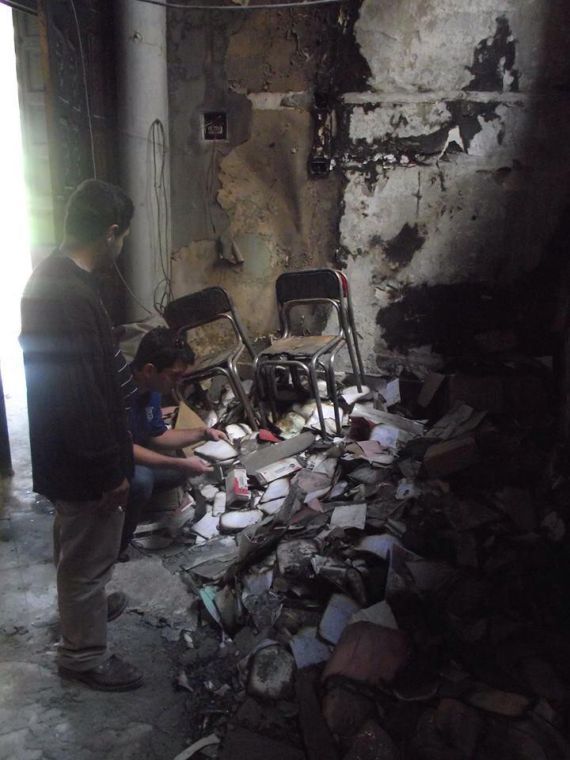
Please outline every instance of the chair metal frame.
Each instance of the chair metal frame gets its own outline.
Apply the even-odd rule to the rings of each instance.
[[[190,383],[220,374],[227,378],[236,396],[243,406],[245,415],[254,430],[258,430],[258,423],[249,397],[242,384],[237,365],[246,349],[254,363],[256,357],[251,343],[245,331],[228,293],[221,286],[213,286],[181,297],[170,302],[165,309],[164,318],[170,328],[177,329],[177,336],[186,339],[188,331],[225,319],[233,329],[236,345],[223,353],[213,357],[209,362],[186,374],[180,381],[176,390],[179,399],[183,399],[182,388]]]
[[[279,367],[289,367],[293,371],[300,370],[307,375],[312,393],[316,403],[322,434],[327,434],[318,385],[317,367],[321,367],[325,373],[328,394],[333,404],[337,432],[341,434],[341,424],[334,365],[337,354],[346,345],[348,350],[357,386],[360,390],[364,374],[357,336],[348,281],[344,273],[331,269],[310,269],[284,273],[276,280],[276,290],[281,328],[281,336],[272,346],[259,354],[254,361],[255,373],[255,385],[260,402],[267,396],[271,408],[272,418],[276,419],[276,411],[274,387],[275,370]],[[307,353],[297,351],[291,357],[287,352],[291,337],[290,311],[299,305],[315,305],[319,304],[331,305],[337,313],[339,331],[338,335],[324,336],[331,338],[322,347]],[[287,279],[303,278],[305,274],[305,281],[320,276],[335,279],[335,297],[331,297],[331,292],[325,286],[317,297],[308,297],[308,293],[303,293],[303,297],[288,297],[280,285]]]

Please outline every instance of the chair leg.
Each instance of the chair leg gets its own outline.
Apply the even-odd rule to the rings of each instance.
[[[263,423],[267,428],[269,418],[267,409],[269,393],[267,385],[266,373],[267,369],[262,362],[256,363],[255,374],[255,383],[258,401]]]
[[[357,359],[361,382],[364,383],[364,376],[365,374],[360,350],[356,328],[351,298],[348,298],[348,321],[352,340]]]
[[[307,373],[309,377],[318,412],[319,421],[323,435],[326,436],[328,432],[326,428],[322,404],[318,387],[318,379],[316,369],[316,362],[319,357],[312,357]]]
[[[263,369],[262,364],[259,360],[259,356],[256,356],[253,364],[254,376],[253,395],[259,407],[259,412],[263,426],[267,427],[268,421],[265,405],[265,400],[266,392],[264,388]]]
[[[276,371],[275,367],[271,365],[265,368],[266,372],[266,387],[271,414],[272,422],[276,423],[278,416],[276,401],[277,388],[276,385],[277,382],[276,377]]]
[[[343,308],[339,313],[340,326],[347,346],[353,372],[358,390],[361,391],[362,385],[362,380],[353,343],[353,336],[350,323],[348,316]]]
[[[357,359],[354,346],[352,341],[353,337],[349,328],[348,332],[346,334],[346,342],[348,349],[352,367],[355,378],[357,388],[359,392],[362,390],[362,377],[359,366],[357,362]]]
[[[229,374],[233,381],[235,391],[244,408],[244,412],[249,421],[251,426],[254,431],[258,430],[258,424],[249,398],[241,382],[237,369],[231,361],[228,365]]]
[[[333,404],[335,416],[335,420],[337,432],[340,436],[342,433],[342,428],[336,383],[334,368],[335,360],[337,351],[333,351],[329,356],[326,370],[327,374],[329,390],[329,395]]]

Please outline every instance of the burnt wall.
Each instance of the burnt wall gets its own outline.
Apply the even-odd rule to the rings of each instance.
[[[566,126],[570,115],[570,68],[563,41],[568,32],[570,9],[563,0],[459,3],[454,0],[405,0],[396,4],[364,0],[355,34],[372,72],[367,93],[347,94],[342,108],[341,164],[346,180],[340,231],[343,259],[358,296],[358,311],[369,365],[382,365],[402,355],[428,363],[434,354],[456,355],[473,350],[482,336],[493,330],[513,330],[521,348],[539,355],[549,353],[548,338],[556,292],[566,255],[552,262],[551,243],[567,222],[569,152]]]
[[[317,81],[324,81],[329,88],[339,27],[339,8],[317,8],[200,15],[169,11],[169,76],[172,152],[172,218],[174,257],[174,295],[218,283],[230,291],[249,331],[255,336],[265,335],[278,327],[274,290],[275,279],[284,269],[333,264],[337,242],[343,177],[336,172],[315,182],[307,174],[307,161],[313,138],[311,107]],[[201,136],[202,113],[209,111],[226,111],[228,119],[228,141],[205,142]],[[364,63],[363,72],[354,75],[350,84],[370,73]]]
[[[467,5],[459,0],[359,0],[339,6],[207,14],[169,10],[169,81],[172,141],[172,226],[175,255],[175,296],[217,282],[230,290],[253,335],[263,335],[277,327],[272,284],[283,269],[332,264],[345,267],[351,282],[366,363],[373,369],[396,357],[430,362],[436,354],[461,354],[488,331],[517,328],[520,340],[532,333],[532,352],[540,353],[558,281],[562,283],[566,246],[559,243],[552,257],[552,240],[564,240],[570,163],[566,125],[570,114],[570,59],[566,54],[570,9],[564,0],[475,0]],[[306,165],[314,135],[311,110],[315,93],[326,93],[334,120],[334,171],[324,178],[309,178]],[[210,109],[228,112],[228,140],[207,144],[201,137],[201,115]]]

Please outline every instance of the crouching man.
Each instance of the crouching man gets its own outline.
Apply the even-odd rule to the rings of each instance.
[[[133,445],[135,470],[130,489],[119,555],[119,561],[128,561],[127,548],[146,506],[154,493],[182,486],[188,478],[211,471],[212,467],[196,456],[186,457],[173,456],[166,453],[182,449],[203,439],[214,440],[227,440],[226,434],[213,428],[179,429],[169,430],[163,420],[161,408],[162,395],[170,393],[194,362],[194,355],[188,344],[179,342],[175,331],[165,327],[156,327],[143,336],[134,359],[130,366],[122,359],[122,354],[118,353],[120,382],[124,390]]]

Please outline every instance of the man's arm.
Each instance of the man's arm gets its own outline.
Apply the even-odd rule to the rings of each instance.
[[[213,468],[197,456],[187,457],[179,457],[167,456],[137,444],[133,444],[133,451],[135,464],[144,466],[154,469],[176,469],[186,473],[190,476],[212,471]]]
[[[71,336],[71,351],[62,374],[65,378],[65,403],[70,412],[63,421],[68,446],[78,460],[82,460],[93,483],[99,485],[104,494],[122,489],[126,473],[122,471],[118,441],[111,420],[111,400],[102,390],[107,373],[114,372],[114,366],[106,364],[100,347],[95,315],[90,304],[82,299],[75,299],[73,303],[67,304],[66,315],[68,324],[75,319]]]
[[[226,434],[222,431],[211,428],[205,428],[168,430],[157,436],[153,436],[150,442],[153,448],[164,450],[181,449],[200,441],[204,439],[216,441],[221,440],[228,441]]]

